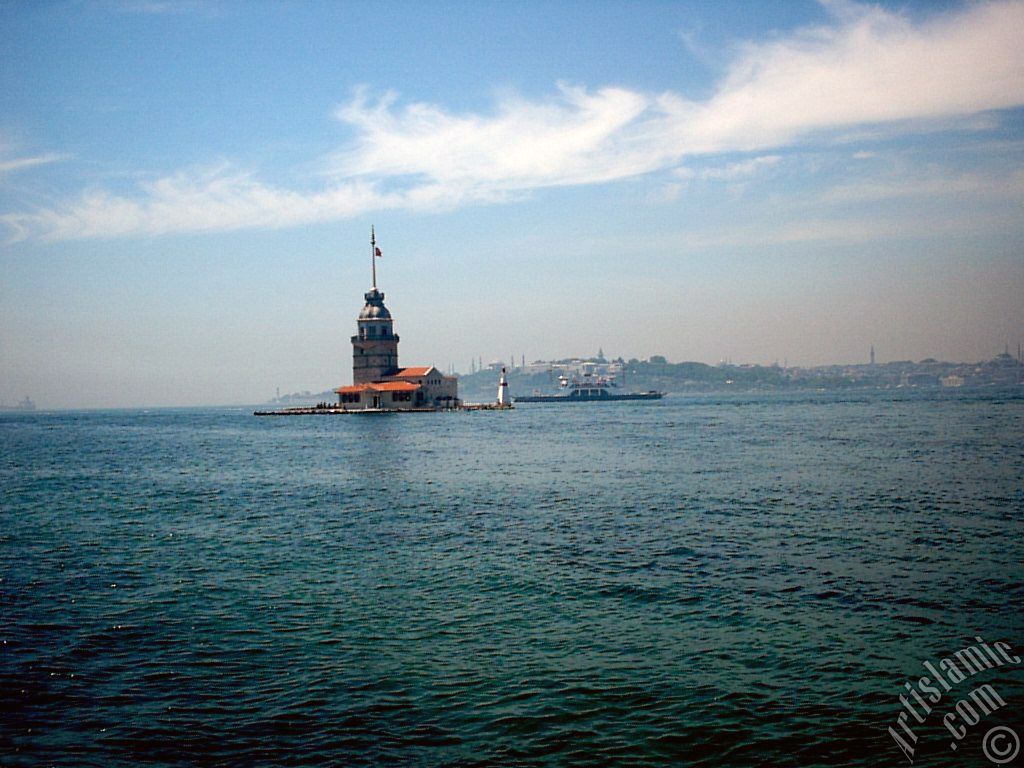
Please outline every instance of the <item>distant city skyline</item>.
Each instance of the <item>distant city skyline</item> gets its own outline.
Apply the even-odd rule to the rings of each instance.
[[[100,0],[0,5],[0,385],[0,400],[11,405],[28,394],[43,408],[261,403],[271,395],[351,382],[350,336],[370,282],[370,225],[383,252],[378,274],[406,359],[465,372],[477,358],[558,359],[603,349],[606,356],[804,366],[868,362],[930,358],[958,362],[986,361],[1024,338],[1024,2],[608,2],[585,12],[572,3],[248,4]]]

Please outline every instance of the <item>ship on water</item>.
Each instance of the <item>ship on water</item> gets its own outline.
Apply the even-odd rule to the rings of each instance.
[[[36,410],[36,404],[27,396],[15,405],[7,405],[0,403],[0,411],[15,411],[30,412]]]
[[[641,392],[622,393],[613,391],[613,387],[619,387],[614,381],[607,378],[585,373],[582,378],[569,379],[564,376],[559,377],[560,388],[566,391],[555,394],[536,394],[514,397],[514,403],[553,403],[598,402],[647,400],[661,400],[665,393],[652,390]]]

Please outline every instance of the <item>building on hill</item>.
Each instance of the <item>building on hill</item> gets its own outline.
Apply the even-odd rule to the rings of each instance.
[[[412,410],[435,410],[459,407],[457,377],[444,375],[433,366],[400,368],[398,362],[398,335],[394,333],[392,316],[384,303],[385,294],[376,287],[376,260],[381,254],[371,231],[372,287],[364,296],[366,302],[357,320],[357,332],[351,339],[353,354],[353,385],[336,388],[339,406],[347,410],[374,410],[389,411]]]

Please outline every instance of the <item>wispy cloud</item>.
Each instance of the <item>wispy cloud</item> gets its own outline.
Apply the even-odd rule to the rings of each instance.
[[[681,145],[691,151],[754,150],[783,145],[809,133],[864,125],[953,118],[1019,105],[1024,101],[1024,60],[1019,31],[1024,23],[1024,5],[1016,1],[973,5],[960,12],[939,16],[915,27],[908,18],[875,7],[838,3],[829,5],[840,14],[836,24],[803,30],[786,39],[746,47],[711,100],[701,106],[679,102],[674,123]]]
[[[361,135],[355,145],[336,157],[334,171],[340,176],[405,177],[438,183],[502,188],[510,190],[602,182],[653,170],[663,162],[661,149],[656,146],[633,146],[635,125],[644,125],[650,106],[648,96],[622,89],[607,88],[591,93],[581,88],[560,85],[558,96],[545,104],[510,99],[501,104],[494,116],[452,115],[433,105],[413,104],[403,109],[394,109],[395,97],[391,93],[373,103],[363,91],[337,112],[338,118],[356,128]]]
[[[875,7],[832,1],[832,22],[766,42],[742,46],[710,99],[695,102],[678,93],[646,94],[622,88],[589,89],[564,85],[547,101],[504,98],[490,114],[455,114],[436,104],[401,104],[393,93],[377,98],[361,90],[335,114],[356,133],[353,141],[326,160],[328,187],[310,192],[281,189],[230,169],[180,174],[142,186],[132,198],[92,190],[61,207],[0,216],[16,237],[69,238],[159,234],[170,232],[281,226],[348,217],[382,207],[442,208],[503,199],[547,187],[603,183],[674,168],[689,157],[770,151],[802,140],[829,141],[856,129],[901,131],[940,128],[945,122],[1024,104],[1024,51],[1019,34],[1024,25],[1024,2],[976,3],[916,24],[906,16]],[[727,165],[704,178],[730,180],[775,161],[762,157]]]
[[[4,160],[0,160],[0,174],[8,173],[46,164],[57,162],[66,159],[66,156],[55,153],[47,153],[42,155]]]
[[[955,237],[978,232],[1011,232],[1019,229],[1019,216],[996,213],[979,216],[973,213],[955,216],[932,216],[924,219],[919,227],[909,227],[905,218],[895,215],[841,217],[802,216],[795,213],[778,220],[711,228],[695,231],[675,231],[645,236],[642,245],[644,250],[680,255],[691,254],[705,254],[716,249],[738,249],[824,243],[866,243],[879,240],[913,240],[917,238],[938,236]],[[629,253],[638,247],[636,238],[624,238],[609,244],[623,253]],[[602,236],[603,245],[609,245],[608,236]]]
[[[55,240],[140,235],[158,235],[175,232],[227,231],[252,227],[277,228],[358,215],[372,209],[385,209],[402,203],[402,199],[378,194],[372,185],[357,181],[306,194],[273,188],[225,165],[200,172],[184,173],[142,185],[140,199],[115,196],[99,189],[86,192],[75,202],[59,210],[41,210],[22,215],[12,214],[0,217],[14,232],[17,238],[38,234],[45,239]]]
[[[766,155],[728,164],[724,166],[720,166],[697,169],[682,167],[673,170],[673,176],[682,179],[726,180],[730,181],[749,178],[756,175],[762,171],[775,165],[782,159],[780,155]]]
[[[372,103],[362,93],[338,115],[360,131],[360,138],[337,168],[344,174],[402,175],[444,183],[454,181],[513,187],[579,184],[614,179],[665,168],[687,156],[758,151],[784,146],[809,135],[870,125],[896,125],[904,131],[908,122],[939,121],[1024,104],[1024,53],[1018,30],[1024,27],[1024,4],[1003,2],[976,6],[915,26],[906,17],[876,8],[849,4],[834,5],[839,13],[832,26],[801,30],[787,39],[744,47],[710,100],[696,103],[672,92],[651,96],[613,88],[592,92],[562,86],[559,98],[547,104],[506,102],[492,115],[454,116],[433,105],[416,104],[397,110],[391,95]]]
[[[820,198],[821,203],[865,203],[906,198],[919,198],[949,195],[975,195],[987,193],[987,191],[1005,191],[1006,184],[993,185],[992,180],[970,175],[960,175],[950,178],[940,178],[885,180],[837,186],[827,190]]]

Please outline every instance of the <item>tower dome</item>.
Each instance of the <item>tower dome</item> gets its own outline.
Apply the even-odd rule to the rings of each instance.
[[[359,316],[358,320],[391,320],[391,314],[384,304],[384,293],[375,288],[364,295],[366,302]]]

